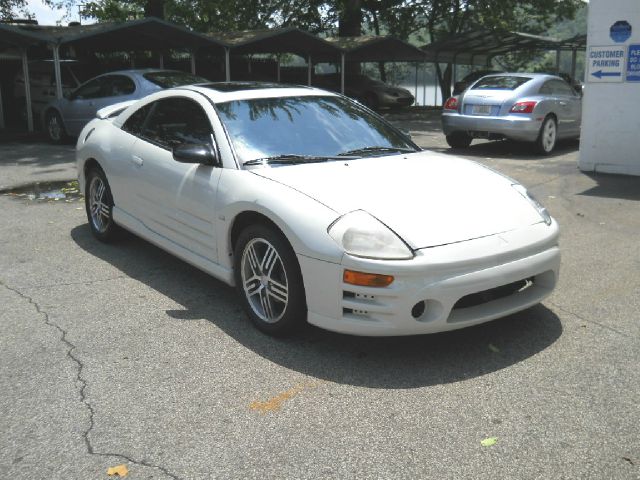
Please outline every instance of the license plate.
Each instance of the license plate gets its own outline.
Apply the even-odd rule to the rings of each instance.
[[[492,110],[492,106],[490,105],[474,105],[472,109],[472,114],[477,115],[490,115]]]

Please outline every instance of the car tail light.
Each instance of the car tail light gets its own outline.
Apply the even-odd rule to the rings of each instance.
[[[455,97],[451,97],[445,102],[444,107],[445,110],[457,110],[458,108],[458,98],[454,96]]]
[[[511,113],[521,113],[525,114],[532,113],[537,103],[536,101],[527,101],[523,102],[518,102],[513,105],[510,110]]]

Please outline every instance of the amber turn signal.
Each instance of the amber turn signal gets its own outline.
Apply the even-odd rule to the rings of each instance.
[[[344,270],[343,279],[344,283],[361,286],[376,287],[385,287],[390,285],[394,281],[394,277],[390,275],[374,274],[348,270]]]

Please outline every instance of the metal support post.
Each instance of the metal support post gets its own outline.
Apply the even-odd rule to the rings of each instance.
[[[344,94],[345,90],[345,53],[341,51],[341,93]]]
[[[27,53],[25,48],[21,52],[22,63],[24,83],[25,94],[26,108],[27,122],[28,130],[30,133],[34,131],[33,113],[32,107],[31,90],[28,62]]]
[[[225,48],[225,79],[228,83],[231,79],[230,73],[230,52],[229,48]]]
[[[56,44],[53,48],[54,70],[55,75],[56,87],[56,99],[63,99],[63,94],[61,74],[60,57],[60,46]]]

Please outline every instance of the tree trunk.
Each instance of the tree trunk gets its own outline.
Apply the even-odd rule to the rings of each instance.
[[[380,35],[379,19],[377,13],[374,9],[371,13],[372,14],[374,30],[376,37]],[[384,62],[378,62],[378,68],[380,76],[381,81],[386,83],[387,78],[386,77],[386,71]]]
[[[343,0],[339,21],[339,36],[362,36],[362,23],[363,19],[362,8],[362,0]],[[353,62],[347,62],[345,66],[345,74],[356,74],[360,73],[360,64]]]
[[[144,14],[146,18],[151,16],[163,19],[165,18],[164,5],[164,0],[146,0],[144,7]]]
[[[450,97],[452,92],[451,88],[452,72],[452,65],[448,64],[443,72],[439,63],[436,63],[436,70],[438,78],[442,99],[442,105]]]

